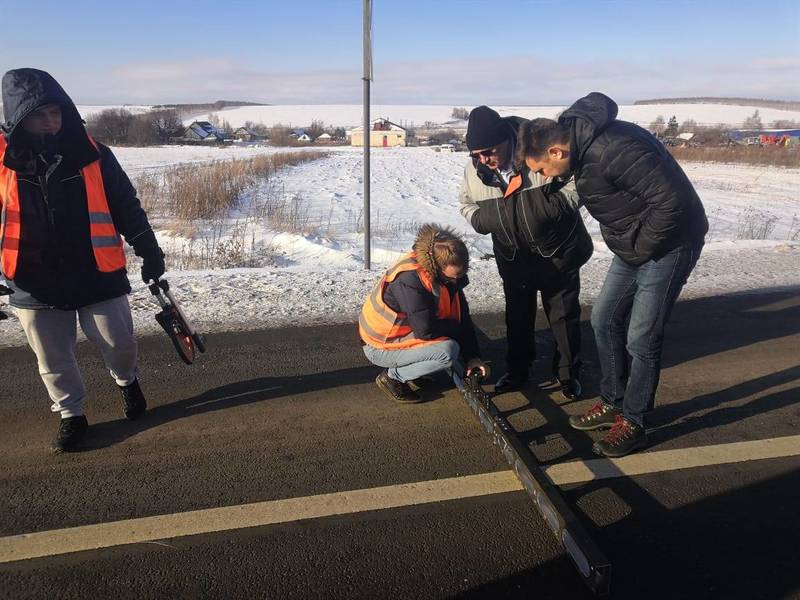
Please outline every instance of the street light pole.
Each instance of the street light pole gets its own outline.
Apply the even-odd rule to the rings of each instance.
[[[363,0],[363,109],[363,117],[364,173],[363,177],[364,189],[364,207],[363,211],[364,233],[364,268],[369,271],[371,267],[370,244],[370,147],[371,141],[370,118],[370,82],[372,78],[372,48],[371,40],[372,18],[372,0]]]

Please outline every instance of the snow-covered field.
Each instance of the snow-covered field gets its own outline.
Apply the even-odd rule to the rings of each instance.
[[[619,106],[619,118],[646,126],[660,116],[667,120],[674,115],[680,124],[690,119],[701,125],[712,125],[723,124],[737,128],[758,109],[764,127],[777,120],[791,120],[800,121],[800,112],[761,107],[691,103],[684,104],[623,105]],[[223,109],[214,113],[235,127],[243,126],[247,121],[272,126],[278,124],[295,127],[308,127],[314,119],[333,126],[352,127],[361,125],[363,120],[362,106],[358,104],[342,105],[321,105],[292,105],[246,106]],[[452,116],[453,106],[437,105],[371,105],[371,118],[384,117],[394,122],[422,127],[427,123],[444,124],[459,129],[466,128],[466,121],[454,120]],[[516,115],[527,118],[545,117],[554,118],[568,106],[493,106],[503,116]],[[78,105],[78,109],[84,119],[103,110],[111,108],[124,108],[135,114],[145,112],[152,107],[136,105]],[[192,115],[184,121],[187,125],[195,120],[207,120],[210,113]]]
[[[646,126],[660,116],[667,120],[674,115],[680,124],[690,119],[701,125],[727,124],[736,128],[757,110],[765,127],[775,120],[800,120],[800,111],[788,111],[770,108],[697,103],[699,104],[686,104],[620,105],[619,118]],[[298,105],[286,106],[276,105],[272,106],[248,106],[227,109],[214,113],[236,128],[248,121],[272,126],[278,123],[295,127],[309,126],[314,119],[329,125],[351,127],[361,125],[363,118],[361,105]],[[383,117],[399,124],[412,124],[420,128],[427,122],[442,124],[451,122],[454,128],[466,128],[466,121],[454,121],[452,116],[453,106],[433,105],[372,105],[370,110],[371,118]],[[502,116],[516,115],[527,118],[545,117],[554,118],[568,106],[494,106]],[[209,115],[205,114],[187,120],[186,124],[195,119],[206,120]]]
[[[179,298],[202,331],[242,329],[354,321],[361,302],[384,268],[410,247],[417,224],[432,221],[453,226],[466,237],[473,258],[467,294],[474,312],[502,311],[502,289],[493,260],[481,259],[492,248],[489,237],[475,234],[457,211],[457,189],[467,157],[466,153],[437,153],[429,148],[375,149],[372,153],[371,178],[372,262],[372,272],[363,270],[363,236],[356,231],[361,217],[363,164],[361,148],[332,148],[326,158],[282,170],[272,182],[305,203],[309,215],[307,235],[273,231],[268,222],[258,222],[252,238],[275,258],[271,266],[248,269],[170,272],[166,274]],[[703,200],[712,226],[705,250],[684,292],[684,298],[769,288],[800,287],[800,170],[774,167],[689,163],[683,165]],[[196,162],[276,151],[272,148],[229,148],[168,147],[145,149],[118,148],[114,150],[127,171],[133,175],[172,164]],[[589,303],[596,297],[611,258],[600,237],[596,222],[590,221],[590,231],[595,239],[596,253],[583,271],[582,298]],[[138,278],[138,268],[132,265],[131,278],[135,289],[131,301],[138,331],[147,332],[158,330],[152,314],[157,310],[152,297]],[[770,219],[775,220],[767,240],[739,239],[743,230]],[[4,345],[24,343],[19,326],[13,319],[1,325]],[[230,232],[247,209],[247,198],[225,224]],[[180,240],[161,230],[158,235],[167,249]]]

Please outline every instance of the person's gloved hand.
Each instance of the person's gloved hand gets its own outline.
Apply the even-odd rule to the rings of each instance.
[[[145,283],[158,279],[165,273],[165,256],[162,250],[157,246],[153,251],[143,255],[143,265],[141,269],[142,278]]]
[[[469,375],[474,369],[478,369],[481,373],[482,378],[484,379],[488,378],[491,372],[490,367],[479,358],[472,358],[466,366],[466,374]]]
[[[157,280],[165,273],[165,267],[164,254],[159,246],[154,233],[150,230],[135,239],[133,243],[135,254],[143,259],[143,265],[141,269],[141,273],[144,283],[148,283],[152,280]]]

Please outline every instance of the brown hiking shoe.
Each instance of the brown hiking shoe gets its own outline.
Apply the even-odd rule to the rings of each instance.
[[[621,415],[621,411],[615,407],[598,400],[584,415],[574,415],[569,418],[569,423],[572,428],[583,431],[587,431],[611,427],[614,425],[616,416]]]
[[[406,404],[420,403],[422,400],[419,395],[411,389],[405,384],[389,377],[387,370],[383,370],[376,378],[376,384],[382,392],[397,403]]]
[[[645,446],[647,442],[645,429],[641,426],[629,420],[618,414],[613,426],[603,439],[595,443],[592,448],[594,453],[604,457],[615,458],[621,457],[631,453]]]

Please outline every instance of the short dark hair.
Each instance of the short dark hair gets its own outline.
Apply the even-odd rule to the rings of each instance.
[[[524,164],[526,157],[539,158],[545,154],[548,148],[556,144],[565,144],[569,142],[569,128],[555,120],[544,118],[538,118],[523,123],[518,132],[517,159],[517,164]]]

